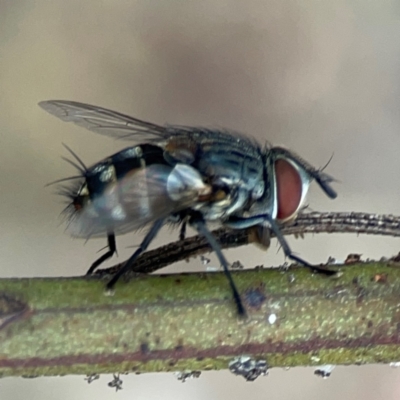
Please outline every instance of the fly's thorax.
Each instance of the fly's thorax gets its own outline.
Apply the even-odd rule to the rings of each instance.
[[[225,177],[220,177],[217,179],[209,180],[211,191],[206,203],[200,204],[198,208],[202,213],[204,218],[209,221],[214,221],[220,219],[224,220],[233,214],[237,213],[242,214],[244,210],[248,209],[250,204],[254,202],[253,191],[259,196],[262,191],[263,186],[261,183],[254,191],[254,187],[249,189],[243,182],[235,182]]]
[[[182,136],[172,137],[165,147],[166,153],[164,157],[173,165],[179,162],[190,166],[191,170],[196,171],[195,181],[206,185],[207,189],[203,190],[203,195],[199,196],[199,202],[191,207],[195,210],[200,210],[206,220],[215,220],[224,218],[244,207],[248,207],[248,203],[260,198],[264,193],[263,171],[263,163],[261,151],[256,145],[247,140],[223,132],[202,130],[198,132],[194,131]],[[182,179],[173,173],[170,178],[171,182],[177,177],[183,185],[187,178]],[[171,187],[178,191],[177,196],[181,195],[175,182]],[[191,171],[188,176],[195,176]],[[170,190],[171,195],[177,195]]]
[[[195,161],[198,149],[198,145],[192,137],[188,136],[172,136],[165,145],[164,158],[170,165],[174,165],[178,163],[191,164]]]

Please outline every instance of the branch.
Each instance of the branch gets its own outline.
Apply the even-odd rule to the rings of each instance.
[[[284,235],[302,235],[308,233],[351,233],[377,235],[400,237],[400,217],[391,215],[380,215],[367,213],[345,212],[328,212],[324,213],[316,212],[299,214],[295,221],[282,226],[281,230]],[[182,241],[178,241],[147,252],[140,256],[132,268],[133,273],[130,277],[135,276],[135,273],[152,273],[173,263],[191,258],[212,251],[206,240],[200,236],[195,236]],[[222,228],[212,231],[223,250],[258,242],[252,228],[245,230],[230,230]],[[112,274],[125,265],[125,261],[110,268],[99,270],[95,273],[102,276]],[[271,237],[276,236],[271,231]]]
[[[275,269],[260,269],[232,272],[250,318],[245,321],[238,319],[228,284],[222,272],[156,276],[140,275],[128,282],[119,282],[114,296],[105,296],[103,280],[97,278],[0,279],[0,376],[27,376],[184,370],[226,369],[233,358],[245,354],[266,361],[268,365],[285,367],[305,365],[383,363],[400,360],[400,268],[395,260],[376,263],[360,263],[340,267],[334,265],[329,268],[341,268],[336,276],[313,275],[305,268]],[[356,232],[400,236],[400,217],[350,213],[311,214],[301,215],[295,223],[284,228],[285,234],[312,232]],[[210,250],[196,237],[148,253],[142,257],[148,263],[151,259],[163,262],[170,257],[171,262]],[[234,247],[251,242],[249,232],[219,231],[218,236],[224,248]]]

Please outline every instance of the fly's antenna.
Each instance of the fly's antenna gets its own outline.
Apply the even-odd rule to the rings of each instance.
[[[82,175],[86,175],[86,174],[88,170],[86,166],[76,153],[69,147],[64,143],[62,143],[63,145],[69,152],[78,162],[78,164],[77,164],[71,160],[68,159],[64,157],[61,158],[72,165],[82,173]]]
[[[334,154],[333,152],[327,163],[321,168],[318,170],[321,172],[325,170],[332,160],[334,156]]]
[[[324,177],[325,182],[332,182],[341,183],[341,181],[323,172],[325,170],[332,160],[334,155],[334,153],[333,152],[327,163],[321,168],[317,171],[321,174],[320,175]],[[334,197],[328,194],[329,196],[329,197],[333,198],[337,196],[335,195]],[[318,179],[317,180],[318,182]]]

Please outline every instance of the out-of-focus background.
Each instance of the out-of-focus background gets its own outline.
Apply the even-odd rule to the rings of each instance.
[[[80,1],[8,0],[0,2],[0,271],[2,277],[79,275],[85,271],[105,242],[95,239],[86,244],[65,235],[58,216],[63,206],[51,188],[43,188],[47,182],[76,173],[59,157],[66,154],[61,142],[71,146],[88,165],[120,149],[125,145],[62,122],[48,115],[37,106],[38,101],[49,99],[69,99],[103,106],[156,122],[231,128],[293,149],[316,166],[323,166],[334,153],[327,171],[341,181],[335,185],[339,193],[337,200],[331,201],[315,186],[310,194],[309,205],[314,210],[347,210],[400,214],[400,112],[400,5],[396,0],[365,2],[350,0],[213,1]],[[398,399],[400,394],[400,371],[387,366],[337,367],[327,381],[314,377],[312,368],[299,368],[286,371],[275,369],[269,375],[251,384],[226,372],[210,372],[182,385],[172,374],[124,375],[123,391],[118,393],[119,399],[240,399],[244,398],[293,399]],[[88,386],[82,377],[24,379],[4,379],[0,381],[1,400],[110,398],[114,394],[107,384],[112,377],[105,376]],[[319,235],[301,240],[290,239],[291,246],[305,258],[313,262],[325,261],[329,255],[342,260],[352,251],[374,259],[399,252],[399,240],[351,235]],[[246,266],[281,264],[284,260],[275,243],[267,254],[251,247],[228,252],[229,261],[241,260]],[[130,234],[118,241],[121,261],[133,251],[126,246],[138,243],[140,237]],[[199,259],[188,264],[183,263],[169,270],[205,269]],[[157,244],[171,240],[171,234],[165,229]]]

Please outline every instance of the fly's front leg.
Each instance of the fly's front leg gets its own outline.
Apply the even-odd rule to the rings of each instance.
[[[87,275],[91,275],[95,270],[97,268],[104,262],[108,259],[112,257],[116,252],[116,243],[115,236],[114,232],[110,232],[107,236],[109,250],[94,262],[90,267],[86,274]]]
[[[321,273],[330,276],[336,274],[336,271],[334,271],[316,266],[311,264],[294,254],[290,248],[286,240],[282,234],[278,226],[274,220],[270,219],[268,222],[270,225],[272,230],[275,234],[284,252],[285,256],[294,261],[309,268],[313,272]]]
[[[270,228],[275,234],[284,252],[285,256],[294,261],[300,264],[309,268],[313,272],[322,273],[326,275],[333,275],[337,272],[330,270],[312,265],[306,261],[294,254],[290,248],[286,240],[282,234],[278,225],[268,214],[263,214],[261,215],[254,216],[247,218],[233,217],[228,220],[225,225],[234,229],[243,229],[251,227],[257,225],[264,225],[266,221]],[[264,230],[267,227],[263,226]]]

